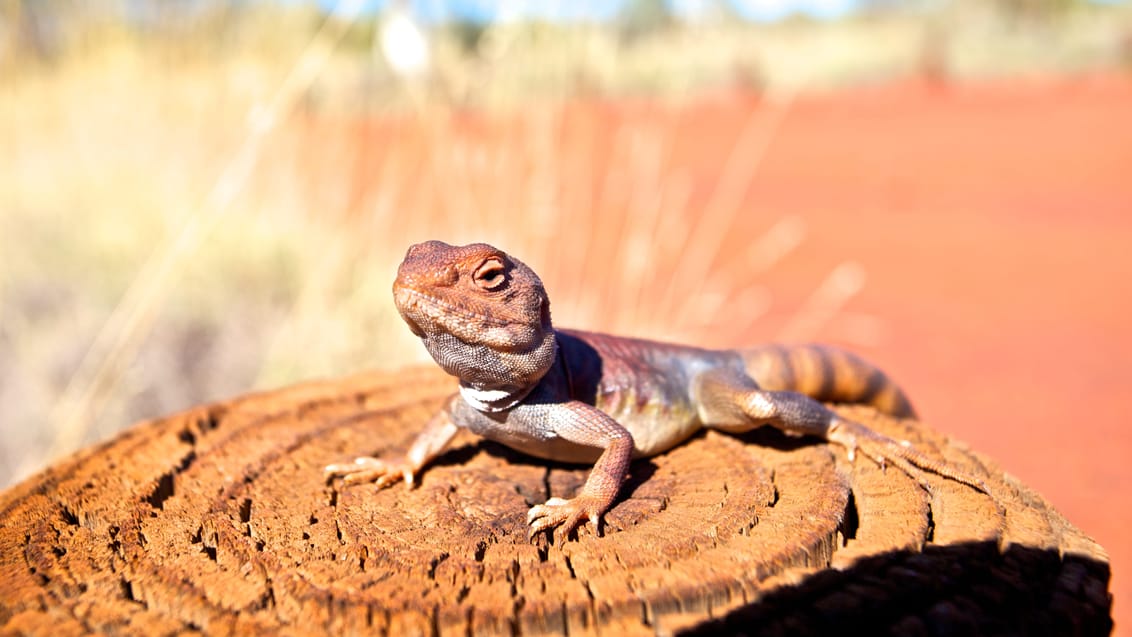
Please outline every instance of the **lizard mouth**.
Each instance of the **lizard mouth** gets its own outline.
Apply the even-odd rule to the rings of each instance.
[[[396,289],[395,300],[395,305],[400,315],[415,336],[422,338],[426,335],[415,315],[421,314],[418,303],[424,295],[414,290],[404,287]]]
[[[401,316],[406,323],[413,334],[419,338],[423,338],[425,334],[416,321],[406,313],[400,312]]]

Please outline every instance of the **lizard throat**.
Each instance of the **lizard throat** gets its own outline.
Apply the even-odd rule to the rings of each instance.
[[[554,330],[548,330],[536,345],[521,351],[499,351],[480,343],[469,343],[450,333],[427,334],[421,340],[436,362],[448,373],[459,378],[462,393],[467,388],[466,401],[481,411],[491,412],[505,410],[522,400],[538,383],[554,363],[557,347]]]

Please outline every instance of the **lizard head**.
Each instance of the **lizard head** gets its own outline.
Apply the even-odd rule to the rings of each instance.
[[[540,279],[529,267],[500,250],[483,243],[455,247],[439,241],[429,241],[411,246],[399,268],[393,289],[397,309],[414,334],[421,338],[431,355],[444,369],[467,383],[480,387],[533,386],[554,362],[555,340],[550,318],[549,301]]]

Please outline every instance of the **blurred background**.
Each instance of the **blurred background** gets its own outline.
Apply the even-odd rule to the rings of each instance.
[[[61,456],[143,419],[255,390],[428,360],[393,309],[389,290],[396,266],[410,243],[431,238],[493,242],[531,265],[545,279],[557,324],[716,346],[811,340],[839,343],[874,359],[905,386],[928,424],[965,441],[1038,490],[1113,554],[1118,633],[1132,609],[1132,550],[1129,545],[1132,439],[1128,431],[1132,254],[1132,5],[1082,0],[725,0],[318,2],[251,0],[0,0],[0,487],[13,484]]]

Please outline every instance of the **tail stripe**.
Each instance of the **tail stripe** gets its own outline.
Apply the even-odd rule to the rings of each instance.
[[[788,387],[792,387],[797,385],[797,374],[793,363],[790,356],[789,349],[781,345],[768,346],[766,371],[770,372],[772,370],[777,372],[775,380],[771,382]],[[759,382],[757,376],[755,381]]]
[[[796,346],[769,345],[742,352],[748,372],[762,388],[773,391],[796,391],[822,401],[869,404],[889,414],[901,417],[912,417],[915,412],[902,391],[881,370],[855,355],[845,351],[817,345]]]
[[[885,389],[893,383],[878,369],[870,368],[864,381],[864,386],[857,395],[860,402],[865,403],[874,403]]]
[[[817,362],[817,366],[820,384],[817,390],[819,395],[829,395],[834,393],[838,386],[838,371],[836,363],[833,356],[822,356],[820,351],[816,351],[813,349],[808,349],[809,355],[813,360]]]

